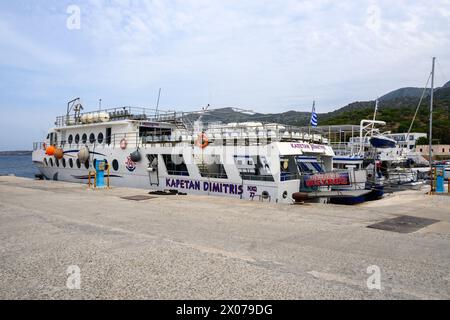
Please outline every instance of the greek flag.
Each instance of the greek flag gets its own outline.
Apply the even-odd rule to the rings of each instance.
[[[310,124],[311,126],[316,127],[318,125],[318,121],[317,114],[315,111],[315,102],[313,105],[311,117]]]

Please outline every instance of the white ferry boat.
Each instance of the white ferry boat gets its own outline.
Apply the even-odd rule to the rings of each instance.
[[[54,128],[50,129],[44,142],[34,143],[33,160],[45,179],[86,183],[98,160],[105,160],[108,166],[111,186],[132,187],[163,191],[171,190],[186,193],[225,196],[263,201],[292,203],[292,195],[300,190],[303,185],[314,186],[316,191],[334,184],[351,185],[350,181],[343,178],[333,180],[328,172],[332,171],[334,153],[332,147],[316,142],[306,141],[304,134],[299,129],[278,124],[246,123],[201,123],[202,112],[179,113],[127,107],[85,113],[78,98],[68,103],[66,115],[57,117]],[[316,172],[302,172],[302,168],[312,167]],[[303,159],[308,159],[306,164],[300,165]]]

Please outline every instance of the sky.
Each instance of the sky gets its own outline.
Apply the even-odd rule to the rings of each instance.
[[[162,88],[160,109],[197,110],[208,104],[215,108],[230,106],[262,112],[278,112],[290,110],[309,111],[315,99],[317,112],[328,112],[354,101],[371,100],[397,88],[409,86],[424,86],[431,68],[431,57],[437,56],[436,85],[441,85],[450,80],[450,0],[421,1],[417,0],[396,1],[298,0],[269,1],[263,0],[146,0],[72,0],[0,1],[0,150],[31,149],[33,141],[42,141],[58,115],[64,115],[67,101],[80,96],[86,109],[97,109],[100,98],[104,107],[137,106],[155,108],[159,88]]]

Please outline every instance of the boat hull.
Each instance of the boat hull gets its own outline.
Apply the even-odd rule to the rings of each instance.
[[[354,205],[369,201],[379,200],[383,197],[384,191],[382,186],[378,186],[378,187],[373,188],[367,193],[359,196],[351,197],[338,197],[332,198],[330,199],[330,203],[335,204],[350,205]]]
[[[370,139],[370,144],[375,148],[395,148],[396,144],[396,141],[392,139],[385,137],[373,137],[371,138]]]
[[[109,175],[110,187],[125,187],[145,189],[154,191],[175,190],[181,193],[200,195],[225,196],[240,199],[271,202],[292,203],[292,194],[299,190],[300,179],[281,181],[249,180],[241,178],[232,160],[224,165],[230,170],[228,179],[202,176],[198,173],[198,167],[192,163],[187,163],[191,170],[191,175],[179,175],[171,174],[166,170],[161,170],[162,164],[159,171],[149,171],[149,164],[148,156],[156,154],[160,155],[172,153],[172,148],[166,147],[141,147],[142,159],[137,162],[130,161],[130,154],[134,149],[123,150],[119,148],[105,147],[97,147],[91,158],[97,158],[105,161],[111,166]],[[95,159],[90,159],[86,164],[84,163],[79,166],[76,162],[76,149],[65,151],[64,158],[57,162],[53,156],[46,155],[44,150],[34,150],[33,155],[33,162],[45,179],[50,180],[88,184],[89,175],[91,171],[93,183],[94,164]],[[192,153],[191,149],[185,148],[173,154],[178,155],[184,151],[185,159]],[[114,162],[118,163],[114,169]]]

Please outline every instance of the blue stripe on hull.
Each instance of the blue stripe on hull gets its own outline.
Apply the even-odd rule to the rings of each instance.
[[[395,141],[388,138],[380,137],[373,137],[371,138],[370,139],[370,143],[373,147],[378,148],[393,148],[396,146],[396,142]]]
[[[336,204],[349,205],[353,205],[361,203],[368,201],[379,200],[383,196],[384,192],[382,187],[376,187],[369,193],[365,195],[353,197],[346,197],[332,198],[330,199],[330,203]]]

